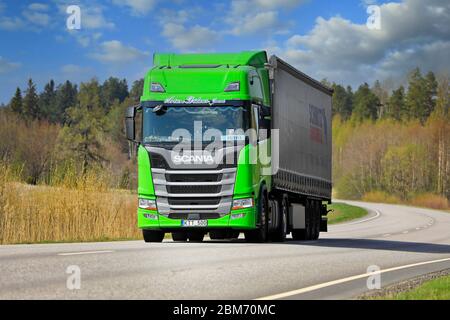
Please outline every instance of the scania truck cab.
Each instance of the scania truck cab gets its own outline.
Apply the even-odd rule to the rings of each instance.
[[[125,119],[127,137],[136,147],[138,170],[138,225],[146,242],[162,242],[166,233],[171,233],[173,241],[202,241],[207,233],[212,240],[237,238],[243,232],[246,240],[252,242],[283,241],[290,232],[294,239],[310,240],[318,238],[320,231],[327,231],[326,202],[331,202],[331,90],[274,56],[268,61],[266,51],[220,54],[155,54],[152,68],[146,75],[140,105],[127,108]]]

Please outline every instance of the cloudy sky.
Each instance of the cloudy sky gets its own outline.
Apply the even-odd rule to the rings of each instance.
[[[49,78],[61,82],[67,79],[78,83],[96,76],[100,81],[110,76],[126,77],[129,83],[143,76],[151,65],[153,52],[224,52],[261,49],[280,56],[303,71],[318,79],[324,78],[344,84],[355,85],[365,81],[371,83],[377,78],[401,81],[408,70],[418,66],[427,71],[450,72],[450,0],[400,0],[396,1],[356,0],[335,1],[323,0],[220,0],[216,1],[198,0],[72,0],[28,1],[0,0],[0,102],[8,102],[17,86],[24,88],[28,78],[33,78],[40,91]],[[81,10],[81,30],[68,30],[66,22],[69,15],[66,11],[69,5],[78,5]],[[378,5],[380,10],[380,29],[368,28],[366,24],[369,17],[367,11],[368,5]]]

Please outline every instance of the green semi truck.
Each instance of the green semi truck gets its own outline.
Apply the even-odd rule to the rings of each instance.
[[[155,54],[152,68],[145,77],[143,92],[139,105],[127,108],[125,118],[126,136],[135,146],[138,165],[138,225],[146,242],[161,242],[167,233],[171,233],[174,241],[202,241],[207,233],[212,240],[237,238],[243,232],[248,242],[284,241],[291,232],[293,240],[316,240],[321,231],[327,231],[326,203],[331,203],[331,118],[332,90],[275,56],[268,58],[265,50],[256,52],[196,54]]]

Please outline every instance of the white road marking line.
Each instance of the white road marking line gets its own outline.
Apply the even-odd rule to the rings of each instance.
[[[360,279],[378,274],[400,270],[408,268],[414,267],[441,262],[450,261],[450,258],[428,261],[412,264],[396,267],[386,269],[370,273],[366,273],[336,280],[303,288],[269,296],[258,298],[254,300],[273,300],[280,299],[309,292],[328,287],[335,285]]]
[[[104,250],[102,251],[91,251],[77,252],[63,253],[59,253],[56,255],[63,256],[79,255],[88,254],[96,254],[107,253],[111,253],[115,251],[109,250]]]
[[[406,234],[410,232],[408,231],[403,231],[402,234]]]
[[[418,227],[417,226],[416,230],[420,230],[422,228]]]
[[[380,217],[381,216],[381,212],[379,210],[375,209],[376,215],[374,217],[370,217],[370,218],[354,222],[347,223],[343,223],[339,225],[350,225],[362,223],[370,221]]]
[[[384,234],[383,237],[387,237],[391,236],[391,234]]]

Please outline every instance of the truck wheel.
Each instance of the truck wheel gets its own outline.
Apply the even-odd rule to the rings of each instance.
[[[315,223],[314,224],[314,233],[313,240],[318,240],[320,235],[320,230],[321,214],[320,205],[321,207],[321,202],[319,201],[315,201],[314,219]]]
[[[267,196],[266,187],[262,185],[260,192],[257,210],[258,215],[259,219],[259,228],[255,230],[247,231],[245,233],[245,238],[247,242],[251,242],[260,243],[266,242],[268,237],[268,222],[267,224],[268,218],[268,200]]]
[[[240,234],[240,232],[238,231],[231,231],[230,235],[230,239],[238,239]]]
[[[284,194],[280,202],[279,213],[279,222],[280,222],[277,228],[272,235],[272,240],[276,242],[283,242],[286,240],[287,228],[287,223],[289,208],[288,197]]]
[[[204,232],[193,232],[188,234],[189,242],[202,242],[204,238],[205,234]]]
[[[180,242],[182,242],[187,241],[188,237],[186,232],[172,232],[172,237],[173,241]]]
[[[143,234],[144,241],[148,243],[151,242],[162,242],[164,238],[165,233],[161,231],[153,230],[146,230],[144,229],[142,230]]]

